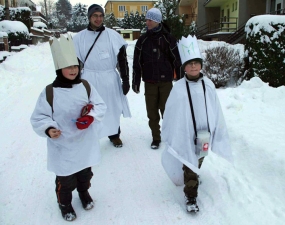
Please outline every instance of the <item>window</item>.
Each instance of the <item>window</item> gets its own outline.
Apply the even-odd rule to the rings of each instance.
[[[142,12],[146,12],[148,10],[147,7],[148,6],[141,6],[141,10]]]
[[[281,3],[278,3],[277,6],[277,14],[281,14]]]
[[[234,2],[232,5],[232,13],[234,10]]]
[[[123,33],[123,38],[126,39],[130,39],[130,33]]]
[[[124,6],[119,6],[119,11],[121,12],[125,12],[126,11],[126,7]]]
[[[237,1],[235,4],[235,10],[237,10]]]

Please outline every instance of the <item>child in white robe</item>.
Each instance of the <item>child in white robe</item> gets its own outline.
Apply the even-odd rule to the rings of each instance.
[[[67,38],[61,36],[60,41],[54,38],[51,44],[51,48],[57,76],[52,85],[52,90],[44,89],[39,97],[30,120],[34,131],[39,135],[47,138],[47,169],[55,173],[56,177],[55,181],[57,201],[63,217],[66,221],[72,221],[77,217],[71,203],[72,199],[72,192],[76,187],[83,207],[86,210],[93,208],[94,203],[88,191],[93,173],[92,174],[91,167],[99,163],[101,155],[100,154],[98,130],[106,112],[106,106],[102,99],[92,85],[85,86],[80,78],[78,61],[75,52],[71,36]],[[48,96],[52,96],[51,103]]]
[[[166,172],[172,181],[177,185],[184,185],[184,191],[186,199],[186,210],[189,212],[195,212],[199,211],[196,199],[198,195],[198,190],[199,182],[198,178],[199,168],[201,167],[205,154],[204,150],[210,149],[215,153],[232,162],[232,156],[228,133],[219,101],[213,82],[200,72],[203,63],[198,46],[196,37],[189,36],[186,40],[183,36],[181,43],[178,43],[179,52],[182,62],[182,67],[185,72],[185,77],[176,82],[167,101],[164,116],[162,127],[162,138],[166,145],[166,147],[162,155],[162,164]],[[208,142],[201,146],[207,148],[200,151],[197,136],[199,132],[209,133]]]

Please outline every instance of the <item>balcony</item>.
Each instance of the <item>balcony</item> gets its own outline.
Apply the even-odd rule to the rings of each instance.
[[[224,4],[228,2],[228,0],[207,0],[203,5],[203,6],[208,7],[219,7]]]

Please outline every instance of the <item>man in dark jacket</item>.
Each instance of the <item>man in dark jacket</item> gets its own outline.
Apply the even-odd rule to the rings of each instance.
[[[133,62],[133,75],[132,88],[135,93],[139,93],[139,90],[141,79],[145,82],[145,97],[147,113],[149,120],[149,124],[152,134],[153,139],[151,145],[151,149],[158,149],[161,141],[160,132],[160,127],[159,123],[160,119],[159,110],[162,117],[167,99],[172,88],[172,83],[174,76],[174,72],[175,70],[177,80],[181,78],[180,70],[181,62],[176,40],[169,32],[169,31],[165,25],[161,23],[162,17],[160,10],[156,8],[148,9],[146,16],[146,20],[147,32],[140,37],[136,43]]]

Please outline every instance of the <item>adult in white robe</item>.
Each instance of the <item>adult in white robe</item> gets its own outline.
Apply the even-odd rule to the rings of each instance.
[[[76,54],[80,61],[84,63],[84,68],[81,75],[82,78],[90,82],[96,89],[106,104],[107,106],[107,110],[103,124],[103,128],[99,137],[110,136],[118,133],[118,129],[120,125],[120,117],[122,113],[124,117],[131,117],[128,101],[122,90],[122,84],[117,67],[120,63],[117,57],[123,46],[124,52],[127,44],[120,34],[113,30],[103,26],[96,30],[92,29],[89,24],[88,28],[75,35],[73,40],[75,44]],[[93,47],[86,61],[85,60],[87,54],[95,39],[99,34],[101,30],[101,33],[97,41]],[[120,67],[120,73],[127,74],[127,79],[129,79],[128,74],[128,65],[125,65],[124,72]],[[127,59],[125,54],[125,62],[126,64]]]
[[[189,100],[186,87],[186,83],[189,86],[192,100],[197,130],[207,130],[207,115],[208,114],[209,127],[211,135],[210,139],[209,148],[213,152],[229,161],[232,161],[232,155],[226,125],[220,105],[218,97],[216,93],[214,84],[206,76],[200,77],[198,81],[189,81],[185,75],[184,79],[177,81],[173,88],[167,101],[164,116],[162,127],[162,138],[166,145],[164,152],[162,154],[162,164],[166,172],[175,185],[184,185],[183,169],[182,171],[183,164],[199,175],[198,161],[198,157],[195,153],[195,143],[194,145],[195,134]],[[206,89],[205,93],[207,106],[207,113],[206,115],[205,101],[202,80],[204,80]]]

